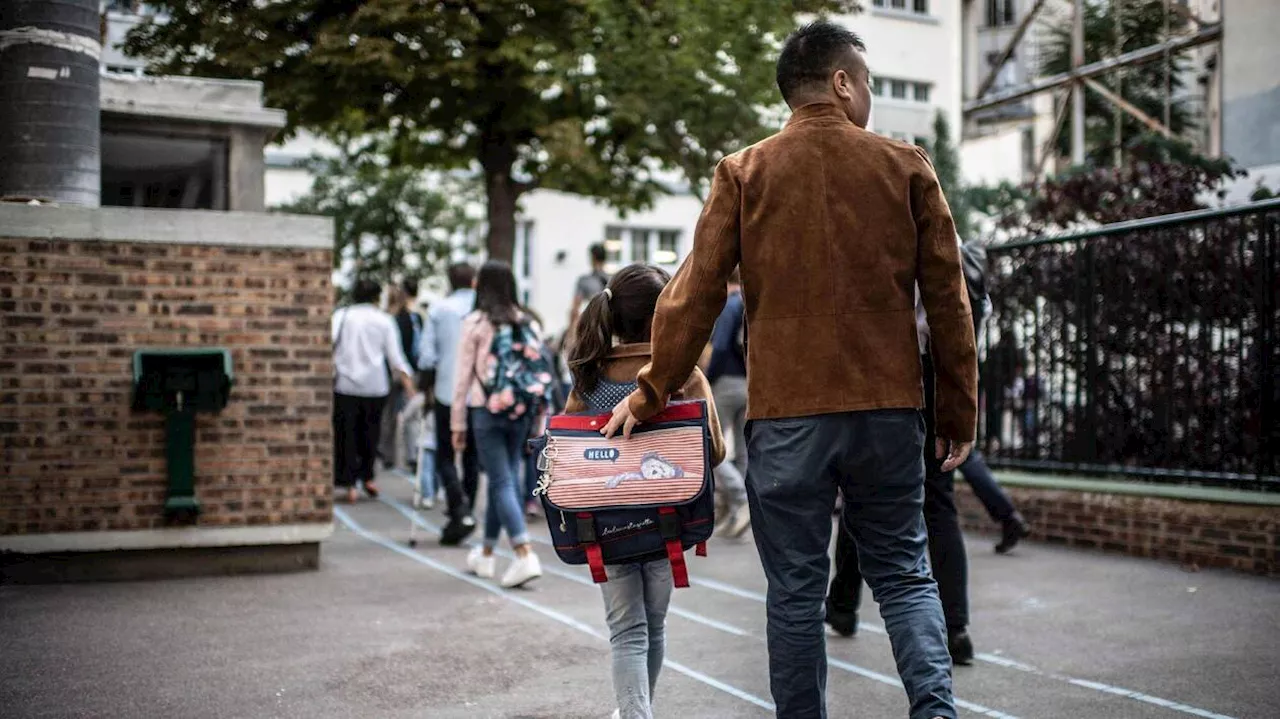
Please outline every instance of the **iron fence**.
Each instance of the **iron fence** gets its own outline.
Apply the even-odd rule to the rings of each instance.
[[[1201,483],[1280,491],[1280,305],[1280,200],[1217,210],[1201,211],[1112,225],[1074,234],[989,247],[993,310],[984,338],[982,444],[993,466],[1138,477],[1166,483]]]

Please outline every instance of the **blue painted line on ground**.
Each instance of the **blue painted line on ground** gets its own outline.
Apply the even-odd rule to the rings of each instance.
[[[442,573],[531,610],[545,617],[570,627],[607,643],[608,638],[593,628],[563,613],[501,589],[496,586],[400,545],[382,536],[365,529],[357,523],[341,507],[334,507],[334,516],[348,529],[363,538]],[[775,704],[674,661],[665,659],[664,665],[688,677],[769,711],[775,711]]]

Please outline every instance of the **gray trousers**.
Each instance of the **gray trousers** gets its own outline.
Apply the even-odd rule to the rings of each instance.
[[[729,503],[730,511],[747,501],[745,483],[748,455],[746,439],[747,381],[745,377],[725,376],[716,379],[712,389],[717,412],[723,429],[731,430],[733,441],[733,460],[716,467],[717,490],[723,492]]]
[[[767,630],[771,689],[778,717],[789,719],[824,719],[827,666],[824,627],[824,604],[830,567],[828,554],[837,489],[843,493],[849,529],[855,537],[860,568],[879,606],[909,702],[911,719],[955,718],[946,630],[937,588],[927,562],[927,539],[923,517],[925,428],[921,413],[912,409],[855,412],[752,422],[748,430],[749,472],[747,481],[754,540],[767,578]]]

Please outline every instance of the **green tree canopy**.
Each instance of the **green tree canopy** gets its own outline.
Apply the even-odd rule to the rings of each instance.
[[[355,143],[344,143],[342,153],[332,157],[318,157],[308,161],[315,180],[309,193],[280,209],[295,213],[326,215],[334,218],[335,232],[334,266],[350,268],[356,277],[368,277],[385,283],[405,275],[421,277],[437,273],[449,259],[452,239],[478,223],[465,212],[468,201],[481,201],[473,184],[447,176],[429,175],[408,166],[388,167],[383,156]]]
[[[161,0],[150,3],[164,20],[139,25],[129,35],[127,51],[150,59],[155,71],[264,81],[268,104],[288,110],[291,124],[318,132],[385,133],[393,138],[391,160],[411,167],[478,168],[484,176],[491,257],[512,259],[518,199],[528,189],[543,187],[595,196],[623,209],[646,206],[663,190],[659,170],[677,167],[698,188],[719,158],[764,135],[760,110],[778,101],[772,77],[778,43],[795,25],[796,13],[855,12],[857,0],[316,0],[260,3],[213,0]]]
[[[942,189],[951,211],[958,235],[965,241],[972,239],[973,227],[971,219],[971,208],[968,196],[969,189],[963,185],[958,151],[952,139],[949,124],[944,114],[940,111],[935,114],[934,129],[934,137],[927,147]]]
[[[1084,60],[1086,64],[1157,44],[1165,38],[1166,0],[1127,0],[1123,2],[1086,0],[1084,22]],[[1119,80],[1121,96],[1150,117],[1163,120],[1165,98],[1165,64],[1163,60],[1116,70],[1098,80],[1114,91]],[[1112,164],[1115,142],[1116,107],[1097,93],[1085,89],[1085,139],[1087,162],[1094,165]],[[1188,62],[1185,53],[1171,55],[1167,64],[1172,98],[1170,108],[1170,130],[1177,135],[1195,127],[1194,118],[1184,99],[1180,98]],[[1071,66],[1071,23],[1069,17],[1062,25],[1053,29],[1042,56],[1041,73],[1050,75],[1068,72]],[[1131,115],[1121,113],[1121,150],[1135,137],[1150,132],[1149,128]],[[1071,119],[1069,114],[1063,129],[1058,136],[1058,152],[1065,157],[1070,154]],[[1188,20],[1170,8],[1168,12],[1169,32],[1174,33],[1185,31]],[[1117,37],[1117,18],[1120,22]]]

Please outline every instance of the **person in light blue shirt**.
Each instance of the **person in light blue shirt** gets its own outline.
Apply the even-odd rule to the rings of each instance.
[[[442,532],[441,543],[447,546],[457,545],[476,528],[471,509],[477,492],[479,469],[474,438],[469,436],[466,449],[462,455],[463,475],[460,483],[451,434],[451,406],[445,403],[452,401],[456,381],[456,361],[463,319],[474,310],[475,293],[472,288],[476,270],[469,264],[454,264],[447,271],[451,289],[449,296],[431,305],[418,348],[418,369],[434,376],[434,408],[437,454],[436,459],[437,485],[445,488],[450,520]]]

